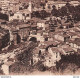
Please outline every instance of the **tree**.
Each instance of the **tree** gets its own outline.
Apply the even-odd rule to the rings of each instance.
[[[59,15],[59,11],[54,7],[51,12],[52,15],[54,16],[58,16]]]
[[[78,11],[76,12],[80,12],[80,5],[76,6],[75,7],[75,12]]]
[[[60,9],[60,15],[63,16],[67,15],[67,8],[68,7],[64,6]]]
[[[75,7],[71,5],[71,6],[68,7],[68,11],[71,13],[74,13],[75,11]]]
[[[36,17],[39,18],[40,16],[40,15],[39,11],[33,11],[32,13],[32,17]]]
[[[48,16],[49,16],[47,12],[45,10],[41,10],[40,12],[40,16],[42,20],[43,19],[47,17]]]
[[[0,19],[7,20],[8,20],[8,16],[9,15],[5,14],[0,13]]]
[[[72,18],[73,16],[74,21],[80,21],[80,13],[78,12],[74,13],[73,12]]]

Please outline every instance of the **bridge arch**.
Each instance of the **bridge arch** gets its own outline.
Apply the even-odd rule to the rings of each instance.
[[[37,42],[37,38],[36,37],[32,37],[28,40],[30,41]]]

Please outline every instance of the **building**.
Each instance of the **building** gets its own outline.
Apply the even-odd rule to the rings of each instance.
[[[37,33],[36,35],[31,34],[29,35],[29,39],[34,38],[38,39],[37,40],[37,41],[44,42],[45,40],[45,38],[39,33],[41,32]]]
[[[5,75],[9,75],[10,73],[10,68],[13,63],[13,62],[10,61],[9,63],[9,61],[7,62],[1,66],[3,68],[1,68],[3,72]]]
[[[44,28],[45,27],[45,23],[41,22],[38,22],[37,25],[39,28]]]
[[[55,35],[54,36],[55,39],[65,42],[70,39],[70,36],[64,32],[60,33],[58,33]]]
[[[75,51],[74,50],[70,45],[66,44],[63,44],[59,46],[59,50],[61,51],[63,55],[67,55],[74,54]]]
[[[16,1],[11,2],[13,1],[11,1],[9,4],[8,11],[9,14],[11,12],[14,13],[18,11],[19,11],[20,3]]]
[[[58,49],[58,48],[53,47],[49,47],[48,50],[48,54],[45,58],[44,65],[45,66],[49,67],[56,66],[56,62],[58,62],[61,58],[61,53]]]
[[[49,10],[47,11],[52,10],[52,6],[55,5],[56,7],[56,9],[58,9],[66,5],[67,2],[61,1],[48,1],[46,4],[45,8],[47,9],[45,10]]]
[[[26,21],[30,19],[31,19],[32,7],[31,1],[30,3],[29,1],[29,5],[27,9],[17,10],[13,13],[10,13],[9,16],[9,21],[17,20],[21,20]],[[15,10],[15,9],[16,8],[12,9]],[[17,6],[17,5],[16,4],[16,6]]]
[[[80,45],[79,41],[80,43],[80,38],[76,38],[75,40],[71,40],[68,42],[71,47],[76,51],[78,50],[76,49],[80,49]]]
[[[17,20],[21,20],[24,21],[31,19],[31,13],[30,12],[26,10],[27,13],[23,12],[17,12],[11,15],[9,15],[9,21]]]

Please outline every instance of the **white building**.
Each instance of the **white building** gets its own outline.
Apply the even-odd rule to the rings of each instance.
[[[54,38],[61,41],[66,41],[71,38],[70,37],[70,36],[66,34],[60,33],[56,33],[58,34],[54,35]]]
[[[12,15],[9,15],[9,21],[16,20],[21,20],[25,21],[31,19],[31,12],[30,12],[27,10],[23,11],[25,10],[17,12]]]
[[[9,16],[9,21],[13,20],[17,19],[15,20],[20,20],[24,19],[22,13],[18,12],[14,14],[12,15],[14,16]]]
[[[21,10],[17,11],[16,9],[17,12],[10,14],[9,15],[9,21],[16,20],[21,20],[25,21],[31,19],[32,6],[30,1],[29,3],[29,7],[26,9]]]
[[[51,47],[49,48],[48,49],[48,54],[45,58],[45,60],[44,65],[49,67],[56,66],[56,62],[58,62],[61,58],[60,51],[57,49],[59,48]]]
[[[3,64],[1,68],[3,72],[5,75],[9,75],[10,73],[10,66],[14,63],[12,62],[5,62],[7,63]]]

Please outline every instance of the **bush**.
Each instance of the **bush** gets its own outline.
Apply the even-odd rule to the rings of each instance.
[[[7,20],[8,22],[8,16],[9,15],[5,14],[0,13],[0,19]]]

